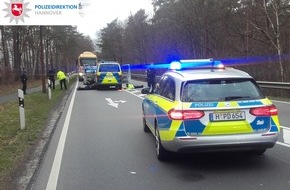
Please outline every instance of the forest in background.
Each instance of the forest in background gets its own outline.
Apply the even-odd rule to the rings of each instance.
[[[95,51],[100,59],[117,61],[123,64],[167,63],[174,59],[194,59],[209,58],[220,59],[233,66],[238,66],[252,75],[256,80],[290,82],[289,70],[290,50],[290,0],[151,0],[154,8],[154,14],[149,16],[143,8],[134,14],[128,16],[127,20],[112,20],[107,26],[96,32],[95,40],[78,32],[76,26],[0,26],[0,84],[8,84],[14,81],[18,81],[22,69],[26,68],[30,78],[39,79],[52,67],[60,68],[67,72],[75,70],[75,62],[79,54],[84,51]]]
[[[48,70],[54,68],[61,69],[66,72],[76,71],[76,60],[81,52],[85,50],[91,51],[95,51],[95,47],[93,42],[90,37],[84,36],[78,32],[76,27],[72,26],[0,26],[1,39],[0,44],[0,84],[9,84],[19,80],[23,68],[25,68],[30,79],[40,80],[44,77],[46,78],[46,74]]]
[[[140,64],[152,62],[157,63],[167,63],[174,59],[192,59],[211,58],[223,60],[230,65],[236,66],[238,64],[240,68],[248,72],[258,80],[288,82],[290,81],[289,69],[290,59],[290,4],[289,0],[152,0],[154,11],[154,16],[149,16],[145,10],[140,10],[135,14],[130,16],[124,21],[114,20],[99,32],[96,44],[100,47],[102,55],[105,59],[112,59],[123,63]]]

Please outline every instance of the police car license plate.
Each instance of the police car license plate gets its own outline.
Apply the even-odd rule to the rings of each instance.
[[[210,121],[231,121],[240,120],[244,120],[246,119],[245,112],[243,111],[239,111],[241,112],[235,112],[229,113],[231,112],[216,113],[212,113],[208,116],[210,116]]]

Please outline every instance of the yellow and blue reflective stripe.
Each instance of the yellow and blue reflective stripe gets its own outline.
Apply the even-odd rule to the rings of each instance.
[[[171,109],[180,106],[179,102],[174,102],[166,100],[157,96],[154,96],[154,101],[158,103],[156,107],[156,112],[158,119],[158,125],[160,132],[160,139],[166,141],[170,141],[177,137],[192,135],[202,135],[237,134],[247,133],[262,132],[280,132],[278,116],[273,116],[269,117],[265,116],[257,116],[250,124],[247,120],[239,121],[215,122],[208,121],[206,125],[199,120],[189,120],[185,121],[179,120],[172,120],[168,117],[167,112]],[[241,108],[239,109],[248,108],[254,106],[270,105],[273,103],[268,99],[266,98],[261,100],[240,101],[220,102],[208,102],[182,103],[182,107],[179,109],[187,109],[194,108],[198,109],[205,108],[209,109],[212,108],[228,108],[226,107],[235,108]]]
[[[116,84],[121,82],[121,72],[113,72],[115,73],[109,72],[100,72],[102,73],[98,73],[98,83],[105,84]]]
[[[198,102],[188,103],[184,103],[184,105],[188,105],[186,107],[188,106],[188,108],[210,108],[227,107],[238,107],[255,106],[260,106],[270,104],[272,103],[267,100],[267,99],[263,100],[255,100],[243,101],[239,101],[221,102]]]
[[[271,119],[271,127],[270,132],[280,132],[280,126],[278,118],[278,116],[272,116]]]

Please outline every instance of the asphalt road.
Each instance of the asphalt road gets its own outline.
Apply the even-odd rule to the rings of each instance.
[[[168,162],[160,162],[156,159],[154,149],[154,139],[151,133],[143,133],[141,108],[142,96],[139,89],[130,90],[103,90],[73,91],[64,108],[63,113],[58,122],[52,138],[42,162],[29,188],[36,190],[48,189],[71,190],[141,190],[156,189],[177,190],[189,189],[218,190],[232,189],[239,190],[250,189],[277,190],[290,190],[290,144],[289,121],[289,105],[281,102],[274,102],[278,107],[281,118],[282,129],[278,144],[274,148],[270,149],[262,156],[253,156],[240,153],[223,153],[174,155],[172,160]]]

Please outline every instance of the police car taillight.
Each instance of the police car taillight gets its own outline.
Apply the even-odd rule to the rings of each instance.
[[[278,115],[278,111],[275,105],[271,105],[271,106],[260,107],[256,108],[252,108],[250,109],[250,113],[255,116],[271,116]]]
[[[179,110],[171,109],[170,111],[169,109],[168,115],[170,119],[175,120],[183,120],[198,119],[202,118],[204,116],[204,112],[203,111],[195,110]]]

